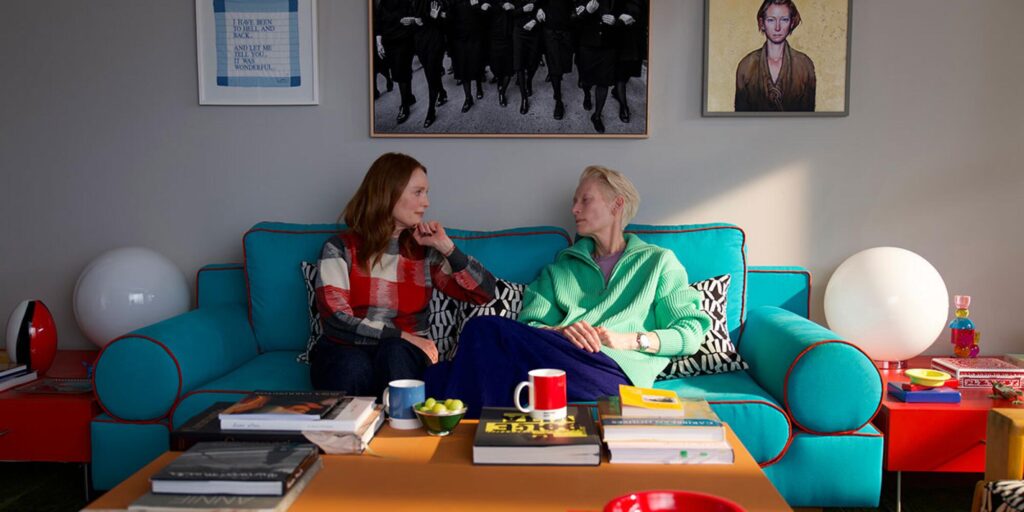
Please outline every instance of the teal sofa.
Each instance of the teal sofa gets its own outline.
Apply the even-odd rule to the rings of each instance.
[[[745,232],[728,223],[684,226],[631,226],[626,230],[675,252],[693,282],[728,273],[732,276],[727,305],[728,327],[750,370],[657,382],[655,386],[706,399],[732,428],[791,506],[877,506],[880,494],[883,438],[869,422],[880,406],[882,387],[880,375],[863,352],[809,319],[810,274],[798,267],[748,267]],[[311,225],[259,223],[243,236],[244,263],[205,266],[197,273],[197,308],[184,314],[138,330],[112,341],[101,353],[95,367],[95,391],[104,413],[92,422],[93,482],[97,489],[108,489],[169,448],[168,432],[216,401],[233,401],[252,389],[304,390],[311,388],[307,365],[295,361],[309,335],[307,297],[299,262],[316,260],[323,242],[339,229],[335,224]],[[460,248],[482,261],[497,277],[527,283],[572,240],[562,228],[540,226],[483,232],[449,229],[449,234]]]

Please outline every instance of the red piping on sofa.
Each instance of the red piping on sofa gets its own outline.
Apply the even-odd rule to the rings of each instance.
[[[216,268],[200,268],[196,273],[196,280],[195,299],[194,303],[197,310],[200,306],[200,289],[199,291],[200,283],[200,276],[202,272],[207,271],[243,270],[244,273],[244,265],[240,263],[238,264],[232,264],[228,266]]]
[[[788,368],[784,379],[783,402],[793,422],[799,429],[812,434],[825,436],[844,435],[852,435],[866,426],[878,413],[881,407],[884,393],[884,383],[878,369],[872,365],[878,375],[881,391],[878,404],[874,412],[869,416],[868,420],[859,426],[849,430],[837,432],[819,432],[806,427],[796,420],[791,411],[788,399],[789,379],[794,368],[801,358],[815,348],[821,345],[835,343],[847,345],[853,348],[864,355],[869,360],[871,359],[858,347],[849,342],[842,340],[824,340],[816,342],[802,350],[793,361]]]
[[[125,339],[134,338],[147,340],[159,346],[166,352],[173,362],[175,366],[179,380],[174,402],[176,404],[181,394],[183,378],[180,363],[171,351],[161,342],[148,336],[136,334],[127,334],[114,339],[103,348],[96,359],[92,380],[93,392],[99,406],[107,415],[118,420],[123,423],[148,424],[156,423],[165,418],[167,414],[148,420],[129,420],[121,418],[110,411],[103,403],[96,391],[96,385],[95,381],[98,367],[102,357],[113,344]]]

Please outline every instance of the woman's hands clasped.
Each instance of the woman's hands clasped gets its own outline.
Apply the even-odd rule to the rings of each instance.
[[[594,353],[599,352],[602,345],[611,348],[623,350],[629,350],[635,348],[635,334],[614,332],[603,327],[595,327],[584,321],[579,321],[567,326],[555,328],[572,343],[582,350]]]

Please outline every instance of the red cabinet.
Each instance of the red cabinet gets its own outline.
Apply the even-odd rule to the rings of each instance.
[[[90,422],[100,411],[93,394],[59,395],[22,393],[15,388],[0,393],[0,461],[90,462],[91,457]],[[60,351],[46,376],[63,378],[87,376],[82,361],[92,363],[98,353],[94,351]]]

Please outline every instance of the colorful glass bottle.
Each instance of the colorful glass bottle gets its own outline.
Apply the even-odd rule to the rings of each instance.
[[[971,300],[971,296],[961,295],[954,295],[954,304],[956,308],[955,315],[956,318],[948,325],[951,331],[951,340],[955,356],[963,358],[976,358],[980,350],[974,323],[968,318],[969,314],[969,307]]]

